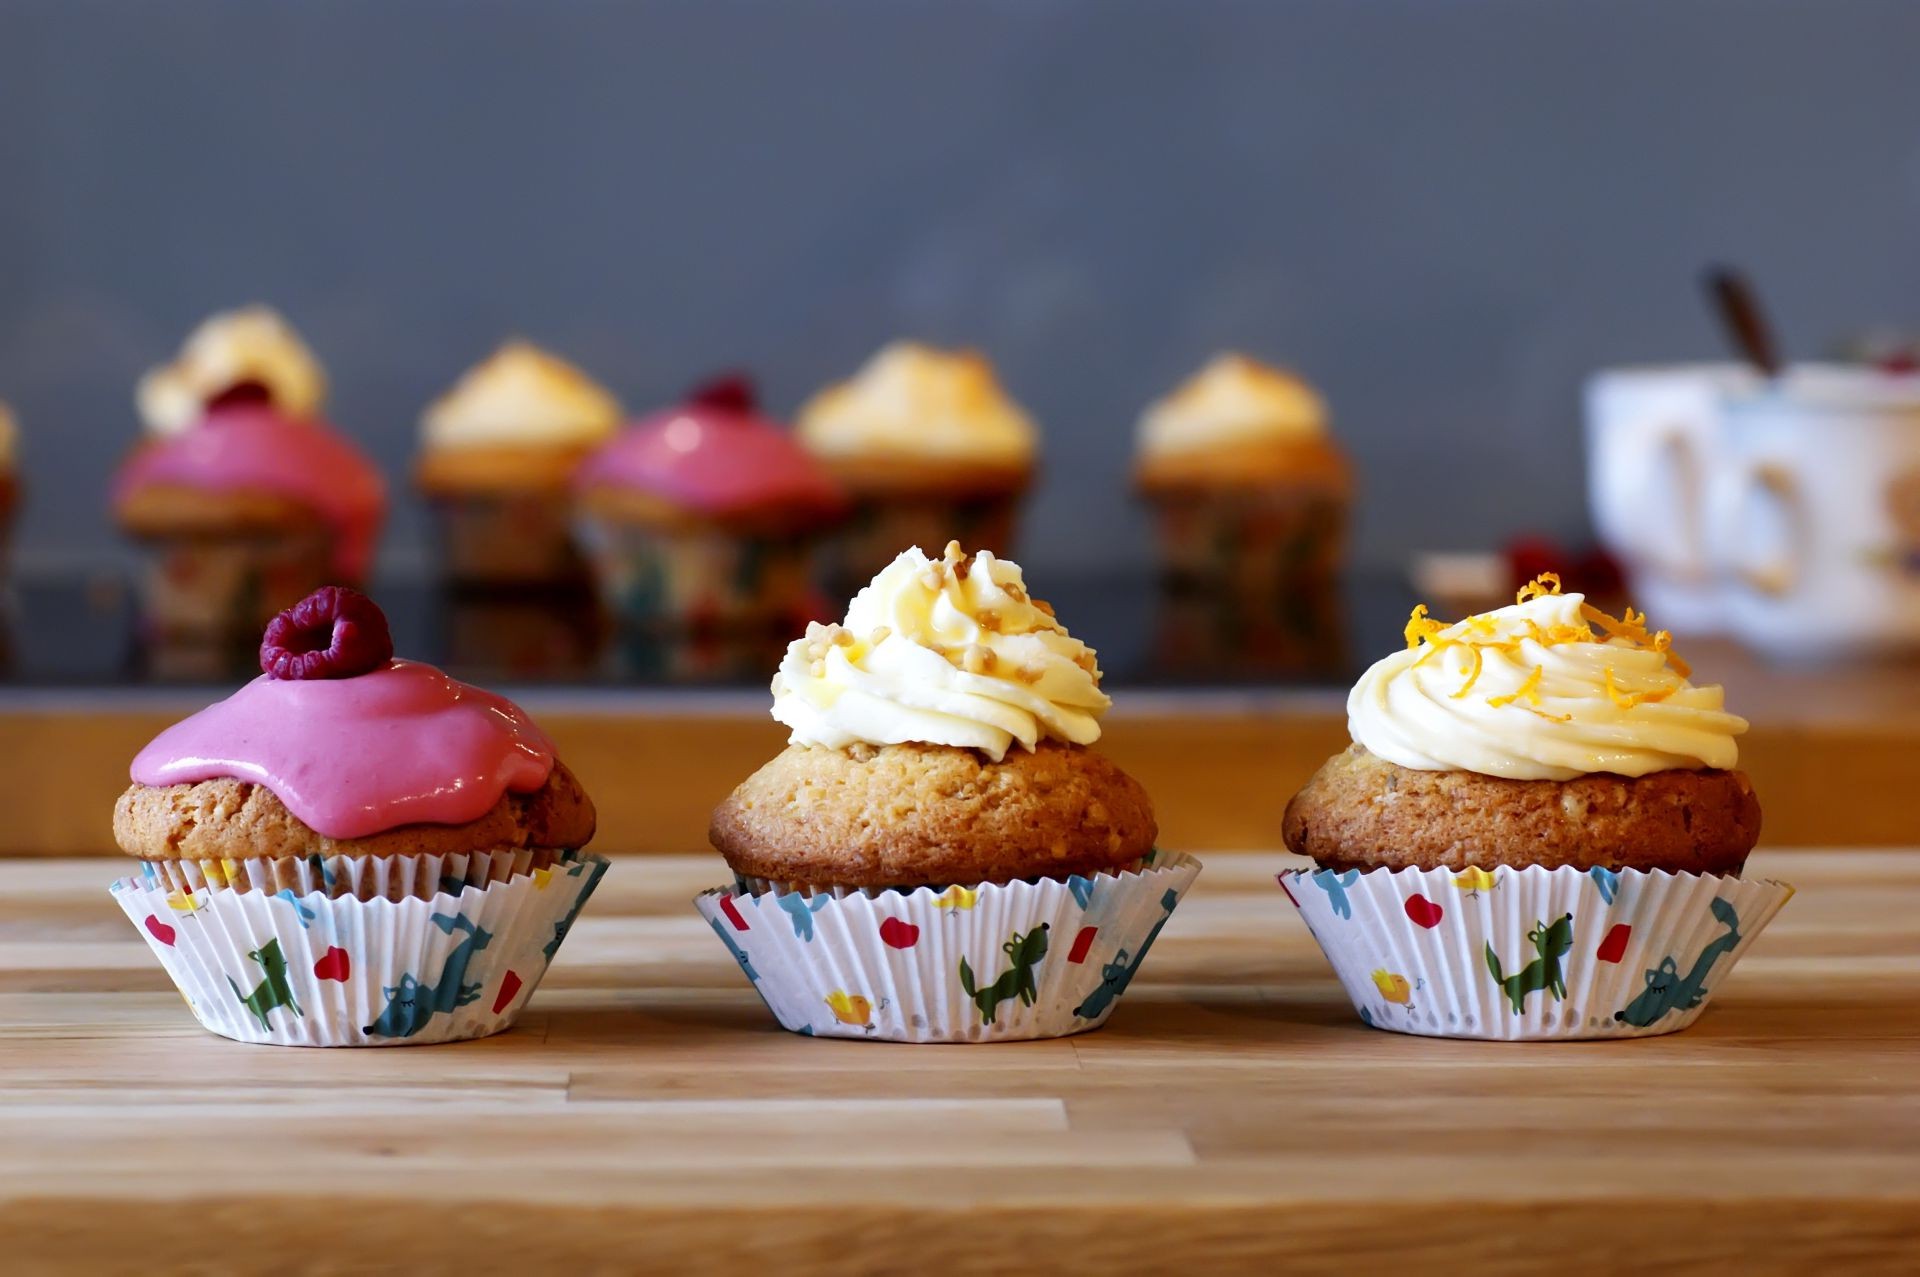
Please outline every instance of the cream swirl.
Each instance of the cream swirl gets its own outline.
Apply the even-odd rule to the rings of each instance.
[[[1027,414],[1003,391],[987,358],[975,352],[947,352],[910,342],[895,342],[874,355],[851,380],[823,389],[801,408],[796,425],[797,436],[809,450],[824,458],[888,456],[1012,466],[1030,465],[1036,448],[1036,429]]]
[[[1087,745],[1100,738],[1099,718],[1109,706],[1094,652],[1059,625],[1047,604],[1030,598],[1019,566],[983,551],[968,559],[954,542],[937,561],[915,548],[903,552],[854,598],[841,625],[810,625],[807,635],[791,644],[773,681],[773,717],[792,728],[790,742],[840,749],[859,743],[878,745],[912,742],[974,748],[999,762],[1015,741],[1031,751],[1042,738]]]
[[[1236,353],[1219,355],[1167,397],[1152,404],[1143,415],[1138,430],[1140,451],[1145,455],[1165,455],[1213,448],[1320,438],[1326,431],[1327,408],[1313,388],[1296,376]]]
[[[454,387],[430,406],[422,418],[422,433],[427,447],[452,449],[496,446],[589,447],[610,438],[620,423],[621,409],[614,397],[575,366],[522,340],[504,343],[493,355],[464,374]]]
[[[318,413],[325,396],[326,378],[316,358],[294,330],[277,312],[261,304],[211,316],[192,333],[173,362],[150,370],[137,386],[136,402],[145,425],[153,434],[177,434],[201,422],[208,402],[238,386],[252,382],[264,387],[275,407],[286,417],[303,421]]]
[[[1416,770],[1461,770],[1510,779],[1563,780],[1601,772],[1633,777],[1668,769],[1731,768],[1738,762],[1735,737],[1747,729],[1747,721],[1725,711],[1722,687],[1692,685],[1685,665],[1670,653],[1665,633],[1649,634],[1631,611],[1619,622],[1587,605],[1580,594],[1540,593],[1521,602],[1447,626],[1426,620],[1418,609],[1408,627],[1409,647],[1377,662],[1362,676],[1347,698],[1351,738],[1389,763]]]

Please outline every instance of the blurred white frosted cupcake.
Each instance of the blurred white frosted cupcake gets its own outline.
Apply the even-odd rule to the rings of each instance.
[[[1328,435],[1328,411],[1322,398],[1301,378],[1241,355],[1225,353],[1144,413],[1138,429],[1137,487],[1157,511],[1164,571],[1171,584],[1258,601],[1271,600],[1303,583],[1325,582],[1335,575],[1342,559],[1352,485],[1349,463]]]
[[[1036,468],[1037,432],[1027,413],[1004,392],[987,357],[973,351],[944,351],[902,340],[880,350],[850,380],[823,389],[801,408],[795,428],[800,442],[829,469],[850,495],[854,510],[833,547],[831,590],[850,593],[888,564],[905,545],[942,545],[951,539],[1004,556],[1012,550],[1018,501],[1031,483]]]
[[[585,564],[572,543],[570,484],[580,461],[611,437],[622,419],[618,400],[578,368],[524,341],[511,341],[466,374],[425,412],[422,421],[422,451],[416,467],[416,483],[434,507],[440,524],[444,574],[454,584],[466,586],[575,586],[587,583]]]

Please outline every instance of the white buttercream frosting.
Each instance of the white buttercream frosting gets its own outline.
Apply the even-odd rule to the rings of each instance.
[[[1141,419],[1138,432],[1139,450],[1146,455],[1161,455],[1271,441],[1292,441],[1317,438],[1325,432],[1328,413],[1324,402],[1309,384],[1289,373],[1239,354],[1222,354],[1169,395],[1151,405]]]
[[[466,374],[425,412],[422,422],[423,439],[428,448],[465,448],[510,445],[589,447],[608,439],[619,427],[622,408],[614,397],[577,367],[524,341],[510,341]]]
[[[1511,779],[1564,780],[1599,772],[1635,777],[1662,770],[1735,767],[1738,756],[1736,737],[1747,729],[1746,720],[1725,711],[1722,687],[1693,685],[1664,632],[1648,634],[1641,616],[1617,621],[1588,606],[1580,594],[1545,593],[1446,627],[1425,619],[1420,608],[1408,626],[1409,647],[1375,663],[1352,689],[1347,703],[1351,738],[1384,760],[1415,770],[1462,770]]]
[[[815,454],[826,458],[884,456],[1004,465],[1027,465],[1035,453],[1037,431],[1028,416],[1002,389],[987,358],[975,352],[948,352],[909,342],[896,342],[876,353],[851,380],[821,390],[799,411],[796,435]]]
[[[136,403],[145,426],[153,433],[171,436],[195,425],[203,418],[207,403],[237,385],[250,382],[265,386],[275,406],[288,417],[300,419],[316,416],[325,398],[326,380],[319,363],[292,327],[275,311],[261,304],[210,316],[190,335],[175,361],[149,370],[136,387]]]
[[[1100,738],[1099,717],[1109,708],[1095,654],[1055,620],[1049,607],[1028,595],[1020,566],[983,551],[969,558],[954,543],[941,559],[929,559],[918,547],[902,553],[852,600],[843,623],[813,627],[790,646],[773,681],[773,717],[792,728],[790,743],[840,748],[913,742],[978,749],[998,762],[1015,742],[1030,750],[1044,738],[1086,746]]]

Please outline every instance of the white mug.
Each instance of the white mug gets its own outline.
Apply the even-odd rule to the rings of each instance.
[[[1627,570],[1635,599],[1659,627],[1685,634],[1713,633],[1724,628],[1724,609],[1711,548],[1709,482],[1724,457],[1725,407],[1730,398],[1755,390],[1760,380],[1749,368],[1732,363],[1618,368],[1597,373],[1587,383],[1585,395],[1589,504],[1600,542]]]
[[[1724,456],[1711,485],[1713,544],[1731,631],[1749,646],[1780,660],[1826,660],[1920,652],[1920,376],[1841,366],[1795,366],[1776,382],[1730,397],[1725,413]]]

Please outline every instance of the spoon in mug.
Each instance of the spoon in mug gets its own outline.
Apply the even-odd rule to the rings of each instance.
[[[1782,369],[1772,331],[1756,292],[1743,274],[1732,267],[1717,265],[1708,268],[1703,277],[1703,283],[1711,301],[1713,309],[1732,345],[1747,361],[1768,378],[1776,377]]]

